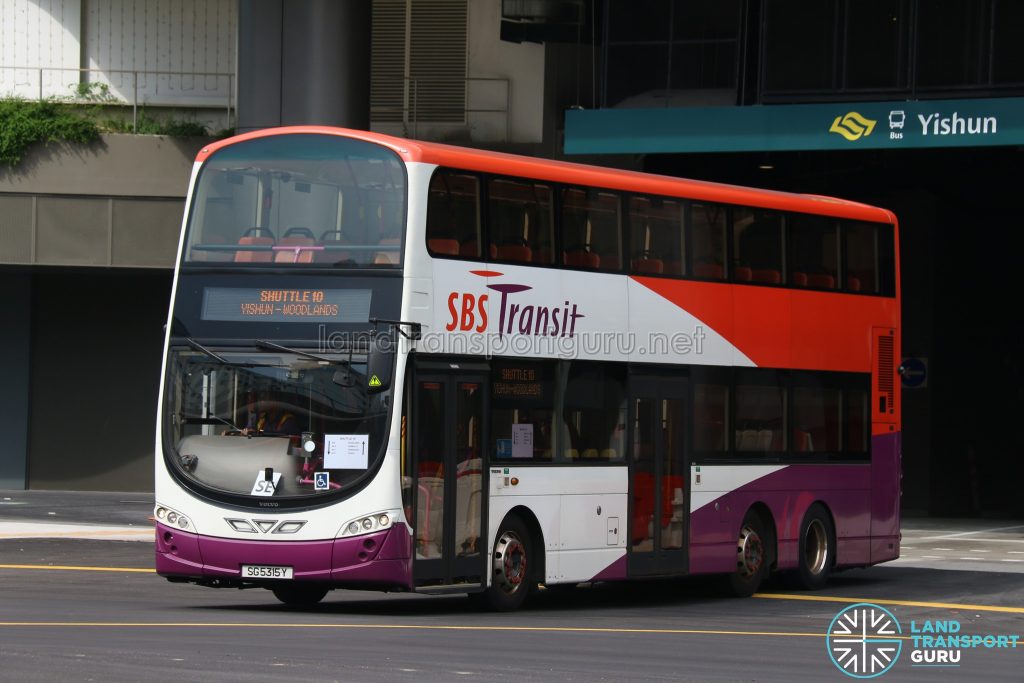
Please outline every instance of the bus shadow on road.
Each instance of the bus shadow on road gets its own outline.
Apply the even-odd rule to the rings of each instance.
[[[682,579],[661,579],[539,588],[529,597],[522,610],[528,612],[541,612],[642,609],[656,607],[684,609],[736,600],[728,595],[720,577],[691,577]],[[278,603],[268,590],[262,593],[260,603],[203,605],[200,609],[252,612],[274,612],[390,616],[424,616],[487,613],[474,605],[465,594],[431,595],[404,593],[369,593],[360,591],[334,590],[319,604],[306,607],[289,606]]]
[[[771,577],[760,590],[761,594],[790,595],[796,600],[847,601],[893,600],[1002,606],[1024,606],[1024,589],[1019,574],[944,570],[940,569],[884,566],[838,572],[821,591],[802,591],[785,575]],[[522,609],[527,612],[540,613],[649,609],[663,608],[698,613],[708,609],[731,609],[742,606],[746,601],[730,597],[721,577],[690,577],[681,579],[662,579],[540,588],[531,595]],[[331,615],[353,615],[405,617],[474,614],[482,613],[464,594],[432,595],[334,590],[318,605],[306,607],[289,606],[278,603],[269,591],[245,591],[257,600],[247,598],[244,603],[223,601],[196,607],[201,610]]]

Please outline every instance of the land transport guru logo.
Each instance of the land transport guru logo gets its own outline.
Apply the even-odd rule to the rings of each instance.
[[[908,640],[910,667],[947,668],[960,668],[964,651],[1016,649],[1022,637],[1016,634],[965,634],[958,620],[910,620],[909,635],[904,635],[899,620],[885,608],[871,603],[858,603],[844,609],[837,614],[830,624],[826,638],[826,648],[834,665],[845,674],[854,678],[876,678],[894,667],[901,654],[904,642]]]
[[[850,606],[839,612],[831,622],[826,639],[826,647],[832,661],[840,671],[854,678],[873,678],[881,675],[894,666],[902,650],[902,629],[897,619],[886,609],[870,603],[859,603]]]
[[[575,337],[577,320],[586,316],[580,312],[577,303],[567,299],[561,304],[550,306],[512,302],[514,295],[535,289],[530,285],[508,283],[486,284],[488,289],[500,294],[497,327],[498,336],[517,334],[525,336],[554,337]],[[448,294],[447,302],[449,317],[445,329],[450,332],[459,331],[487,332],[493,319],[489,314],[489,305],[492,295],[488,293],[480,293],[453,291]],[[502,272],[486,270],[472,270],[472,274],[486,278],[496,278],[502,276]]]

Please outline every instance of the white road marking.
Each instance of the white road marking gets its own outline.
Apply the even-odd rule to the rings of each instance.
[[[921,540],[944,540],[979,534],[1018,529],[1024,529],[1024,525],[1015,525],[1011,526],[994,528],[950,534],[936,536],[924,537]]]

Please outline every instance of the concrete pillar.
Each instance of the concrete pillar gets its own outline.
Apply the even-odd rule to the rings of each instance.
[[[26,272],[0,272],[0,310],[4,310],[5,330],[0,336],[0,376],[4,377],[0,385],[0,433],[4,436],[0,442],[0,489],[26,489],[27,483],[29,408],[31,319],[31,275]]]
[[[240,0],[238,11],[238,94],[237,131],[241,132],[281,125],[281,94],[282,50],[281,31],[283,4],[282,0]]]
[[[370,43],[372,13],[370,0],[239,0],[239,57],[238,132],[271,126],[310,124],[336,125],[360,129],[369,129]]]

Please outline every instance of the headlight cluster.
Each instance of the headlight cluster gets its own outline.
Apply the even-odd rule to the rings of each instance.
[[[191,522],[187,517],[180,513],[164,506],[158,504],[155,509],[155,516],[158,521],[163,522],[171,526],[175,526],[181,529],[187,529],[191,527]]]
[[[369,515],[347,522],[342,528],[341,537],[347,537],[356,536],[386,529],[392,525],[392,518],[387,512],[380,512]]]

